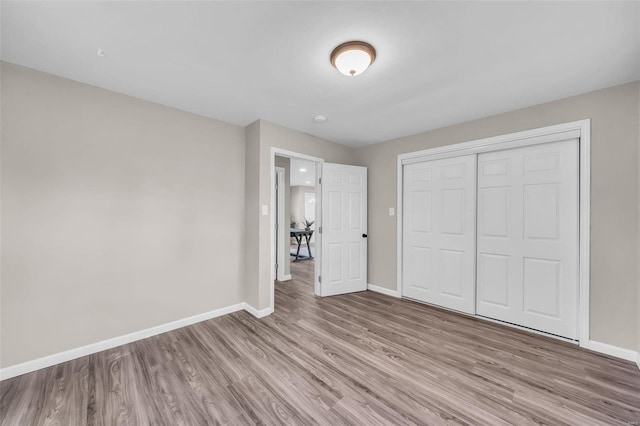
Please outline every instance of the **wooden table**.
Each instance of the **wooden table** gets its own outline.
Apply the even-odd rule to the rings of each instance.
[[[307,231],[303,229],[290,228],[290,237],[295,237],[297,244],[297,250],[296,252],[294,262],[301,260],[313,259],[313,257],[310,248],[309,242],[312,236],[314,231],[312,230]],[[309,256],[300,255],[300,250],[302,243],[303,236],[305,238],[308,252]],[[291,256],[294,256],[292,253]]]

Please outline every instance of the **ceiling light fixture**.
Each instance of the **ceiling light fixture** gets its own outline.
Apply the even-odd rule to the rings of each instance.
[[[356,76],[364,72],[375,60],[376,56],[376,52],[373,46],[368,43],[361,41],[348,41],[336,47],[330,55],[331,64],[343,74],[349,76]]]
[[[98,55],[96,56],[104,57],[105,55],[105,53],[103,49],[98,49],[96,53]]]
[[[305,168],[300,168],[299,171],[301,172],[305,172],[308,170]]]
[[[323,123],[327,121],[327,117],[322,115],[318,115],[314,117],[314,122],[319,123]]]

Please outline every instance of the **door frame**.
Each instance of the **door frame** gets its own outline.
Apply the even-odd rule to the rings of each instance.
[[[276,271],[276,279],[279,281],[287,281],[291,279],[291,275],[289,274],[285,275],[284,267],[286,255],[288,254],[286,248],[290,245],[284,243],[289,240],[286,236],[286,225],[284,220],[285,192],[284,194],[285,170],[283,167],[275,167],[276,179],[277,186],[276,193],[276,202],[274,211],[276,216],[277,229],[278,231],[275,238],[276,244],[275,248],[276,252],[276,262],[277,266]]]
[[[397,276],[396,291],[399,297],[403,297],[402,285],[403,243],[403,165],[412,163],[513,148],[553,142],[579,137],[579,266],[578,322],[578,342],[581,347],[589,347],[590,319],[589,301],[590,295],[590,235],[591,139],[591,119],[575,121],[508,134],[401,154],[397,157],[397,202],[396,206],[397,218]]]
[[[314,162],[316,166],[316,180],[315,184],[316,196],[316,229],[319,231],[322,225],[322,214],[321,209],[322,205],[321,186],[321,182],[324,159],[279,148],[271,147],[270,154],[270,197],[271,212],[275,211],[276,201],[275,180],[276,178],[275,157],[278,156],[294,159],[300,159]],[[271,243],[270,256],[271,265],[270,296],[270,306],[275,309],[275,294],[274,281],[276,278],[275,267],[276,255],[275,251],[276,241],[276,235],[275,231],[276,223],[276,214],[271,214],[270,239]],[[319,278],[321,269],[322,255],[321,245],[322,241],[322,237],[321,232],[316,232],[317,235],[315,245],[314,290],[314,294],[321,295],[321,284]]]

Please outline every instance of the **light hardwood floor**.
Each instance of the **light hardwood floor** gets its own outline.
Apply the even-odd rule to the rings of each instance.
[[[640,372],[634,364],[596,354],[565,343],[423,305],[370,292],[316,299],[311,283],[297,278],[309,276],[313,262],[292,263],[293,281],[276,284],[276,311],[272,316],[259,320],[242,311],[2,382],[0,386],[0,413],[2,425],[96,425],[315,424],[383,424],[590,425],[627,425],[640,423]]]

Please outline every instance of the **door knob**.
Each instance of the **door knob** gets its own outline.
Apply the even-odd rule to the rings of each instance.
[[[363,239],[364,238],[367,238],[367,234],[362,234]]]

